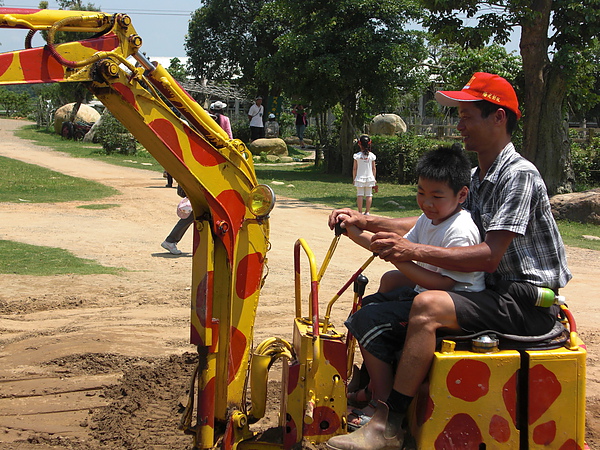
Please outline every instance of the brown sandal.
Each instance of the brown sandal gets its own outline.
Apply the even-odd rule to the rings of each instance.
[[[369,403],[372,399],[372,394],[367,385],[364,389],[360,389],[354,392],[348,392],[347,397],[347,404],[350,406],[361,409],[369,405]]]

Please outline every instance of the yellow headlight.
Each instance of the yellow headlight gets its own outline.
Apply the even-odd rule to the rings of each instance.
[[[249,198],[249,204],[248,206],[251,212],[258,218],[264,218],[268,216],[275,204],[275,193],[269,186],[260,184],[251,191]]]

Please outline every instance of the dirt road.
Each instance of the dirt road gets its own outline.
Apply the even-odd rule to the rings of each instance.
[[[164,181],[157,172],[124,168],[86,159],[75,159],[15,138],[12,131],[24,123],[0,119],[0,154],[74,176],[95,180],[118,189],[121,194],[98,202],[120,205],[115,208],[95,210],[77,208],[82,202],[48,204],[0,203],[0,239],[64,248],[78,256],[129,270],[119,275],[72,275],[41,277],[0,274],[0,447],[4,449],[190,448],[192,439],[178,431],[178,399],[186,389],[194,348],[188,343],[191,264],[191,232],[186,235],[179,246],[185,253],[177,257],[167,253],[159,246],[176,221],[175,208],[179,198],[174,189],[164,188]],[[330,208],[280,198],[271,218],[270,271],[261,296],[254,342],[275,335],[290,340],[293,314],[293,244],[300,236],[305,238],[321,262],[333,236],[325,223]],[[600,289],[596,281],[600,270],[600,252],[568,248],[569,262],[575,277],[564,291],[577,320],[582,337],[588,346],[588,390],[587,437],[590,448],[600,448],[600,352]],[[369,255],[342,239],[320,289],[325,300],[331,297],[364,261]],[[390,266],[377,260],[365,272],[371,281],[366,293],[376,290],[378,277]],[[340,328],[353,294],[347,292],[339,301],[333,319]],[[275,411],[266,419],[275,420]]]

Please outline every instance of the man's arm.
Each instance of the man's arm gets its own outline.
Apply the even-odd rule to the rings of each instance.
[[[483,243],[471,246],[446,248],[413,243],[395,233],[381,232],[374,234],[371,243],[371,250],[379,254],[380,258],[393,263],[415,260],[427,263],[444,269],[464,272],[483,271],[490,273],[496,270],[499,263],[516,234],[509,231],[489,231]]]

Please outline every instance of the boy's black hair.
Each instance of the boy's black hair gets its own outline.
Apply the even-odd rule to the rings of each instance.
[[[417,164],[416,171],[417,176],[430,180],[442,182],[446,182],[456,195],[464,186],[469,187],[471,178],[471,164],[460,144],[456,143],[451,146],[441,146],[424,154],[419,160]]]

